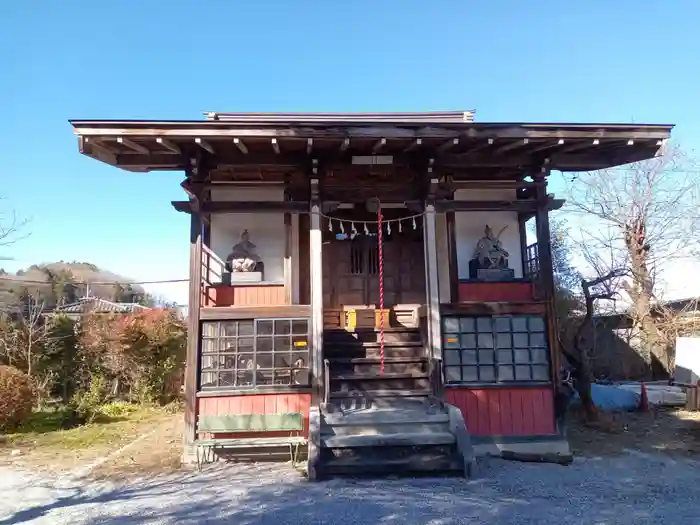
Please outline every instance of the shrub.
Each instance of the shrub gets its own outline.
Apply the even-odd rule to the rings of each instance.
[[[83,420],[87,422],[93,422],[95,418],[101,414],[101,407],[106,403],[108,393],[106,380],[103,376],[97,375],[91,378],[90,385],[88,390],[76,393],[73,398],[72,404],[78,416]]]
[[[122,401],[112,401],[114,402],[107,403],[100,407],[100,412],[104,415],[111,418],[115,418],[125,416],[130,414],[138,410],[138,406],[134,405],[134,404]]]
[[[30,378],[20,370],[14,367],[0,365],[0,429],[8,429],[16,427],[25,421],[30,417],[34,403],[34,394]]]
[[[186,331],[183,321],[169,310],[155,309],[147,311],[124,315],[90,315],[81,321],[81,357],[91,375],[101,374],[113,384],[113,394],[122,394],[129,401],[141,404],[166,403],[177,397],[179,390],[177,380],[181,374],[185,357]]]

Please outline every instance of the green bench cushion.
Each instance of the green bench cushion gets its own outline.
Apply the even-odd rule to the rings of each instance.
[[[303,430],[303,415],[300,413],[284,413],[282,414],[240,414],[218,415],[200,415],[198,419],[198,431],[215,433],[252,432],[291,431],[299,431]]]

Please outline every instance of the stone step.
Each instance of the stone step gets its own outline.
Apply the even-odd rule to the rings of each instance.
[[[331,413],[323,415],[323,423],[334,427],[343,426],[385,425],[406,424],[438,424],[449,423],[449,417],[447,413],[441,412],[430,412],[426,409],[420,410],[398,410],[394,408],[373,408],[368,409],[340,413]]]
[[[406,432],[402,433],[360,434],[321,436],[321,446],[325,448],[346,448],[369,447],[404,447],[432,445],[447,445],[454,444],[456,440],[454,435],[448,432]]]
[[[330,392],[330,396],[331,400],[351,399],[360,399],[369,404],[381,404],[377,402],[381,398],[387,398],[391,400],[398,398],[418,398],[416,399],[426,398],[431,395],[431,391],[428,387],[424,389],[410,389],[406,390],[390,389],[359,390]]]
[[[330,476],[409,476],[423,474],[450,476],[464,476],[464,467],[461,458],[451,454],[419,452],[407,457],[394,458],[378,457],[373,455],[369,457],[358,455],[342,457],[334,457],[327,460],[324,466],[325,473]]]
[[[361,412],[370,410],[389,409],[415,410],[427,412],[436,412],[441,408],[435,405],[430,395],[421,395],[415,396],[398,396],[362,397],[353,396],[347,397],[332,398],[330,402],[322,407],[322,415],[339,413],[340,412],[348,413],[353,412]]]

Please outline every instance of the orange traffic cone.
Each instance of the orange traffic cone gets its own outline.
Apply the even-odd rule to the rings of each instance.
[[[647,412],[649,409],[649,404],[647,390],[646,386],[644,382],[642,382],[641,385],[640,401],[639,406],[639,411],[643,412]]]

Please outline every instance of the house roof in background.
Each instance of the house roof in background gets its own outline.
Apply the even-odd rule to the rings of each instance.
[[[80,314],[88,312],[95,313],[130,313],[140,311],[150,310],[150,308],[134,303],[121,303],[109,301],[100,298],[92,297],[87,297],[76,302],[56,307],[53,313]]]

